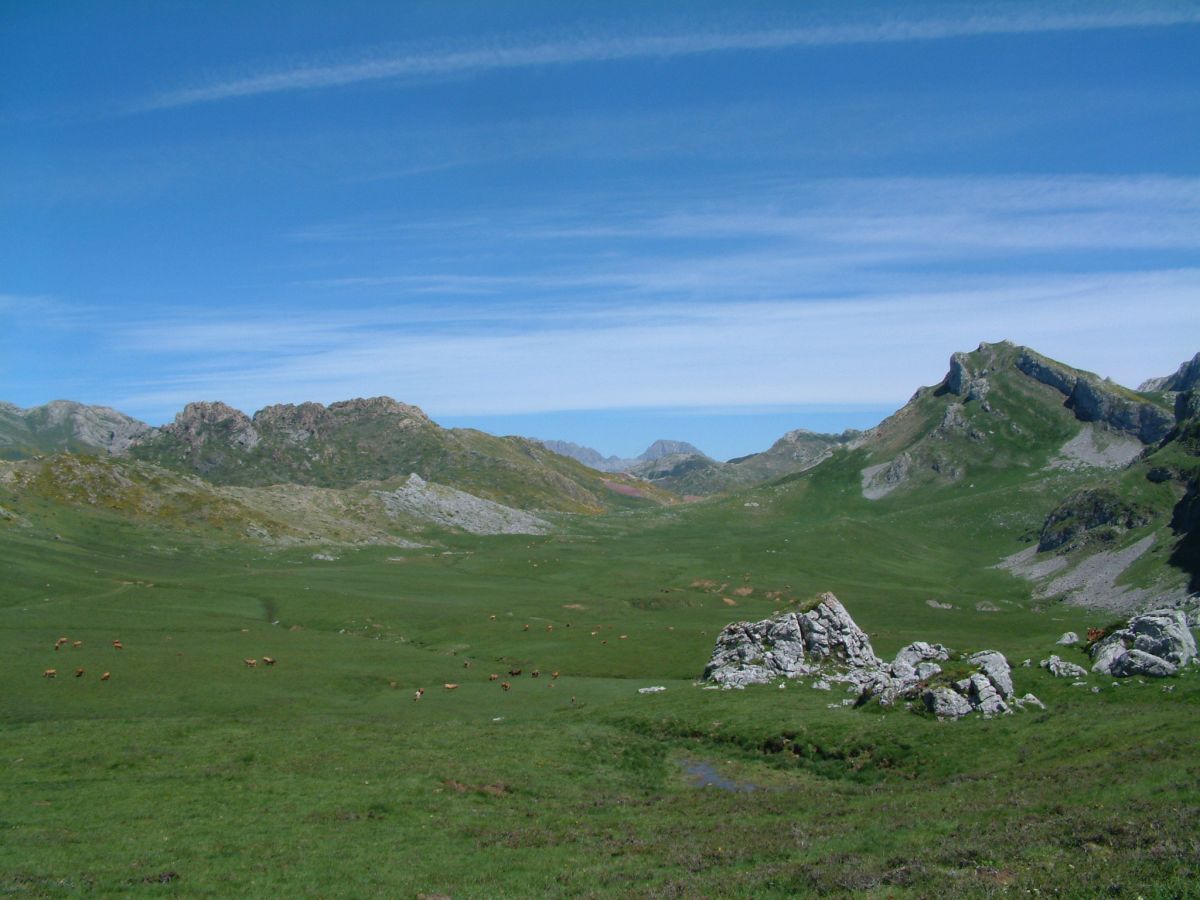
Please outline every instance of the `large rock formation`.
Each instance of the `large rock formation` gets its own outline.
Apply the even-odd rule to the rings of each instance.
[[[1136,616],[1129,620],[1125,627],[1112,632],[1092,645],[1090,652],[1093,672],[1121,677],[1136,675],[1159,677],[1174,675],[1197,655],[1197,645],[1189,629],[1187,615],[1179,610],[1160,609]]]
[[[762,621],[732,623],[721,632],[702,679],[727,689],[767,683],[778,678],[817,677],[814,687],[828,688],[828,682],[844,682],[857,692],[859,705],[872,700],[885,705],[920,699],[928,710],[941,717],[957,717],[975,711],[990,715],[1009,711],[1013,690],[1010,665],[1001,653],[985,650],[967,657],[965,661],[976,669],[965,677],[936,684],[951,653],[943,645],[917,641],[903,648],[889,664],[876,655],[868,638],[833,594],[825,593],[813,608],[803,612],[788,612]]]
[[[1181,392],[1200,387],[1200,353],[1197,353],[1192,359],[1184,362],[1175,373],[1169,376],[1149,379],[1141,384],[1137,390],[1143,392],[1161,391],[1168,392]]]

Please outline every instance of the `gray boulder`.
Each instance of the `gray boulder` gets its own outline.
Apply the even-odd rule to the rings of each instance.
[[[1180,668],[1188,664],[1197,654],[1196,641],[1189,630],[1187,615],[1179,610],[1160,609],[1133,617],[1125,627],[1108,635],[1093,645],[1090,652],[1093,672],[1121,677],[1136,675],[1163,677],[1176,674]]]
[[[1011,678],[1011,668],[1006,658],[999,651],[984,650],[971,655],[968,660],[976,664],[993,685],[1001,697],[1005,699],[1011,698],[1014,692],[1013,684]]]
[[[1056,643],[1057,645],[1068,646],[1078,644],[1080,640],[1078,634],[1072,631],[1068,631],[1061,636]]]
[[[1062,659],[1056,655],[1052,655],[1047,659],[1042,660],[1039,664],[1042,668],[1046,668],[1054,677],[1063,677],[1078,678],[1087,676],[1087,670],[1083,667]]]
[[[939,687],[926,690],[921,696],[927,710],[940,718],[959,718],[972,712],[972,707],[966,697],[948,687]]]
[[[867,636],[857,625],[834,594],[822,594],[815,608],[802,613],[788,612],[762,621],[733,623],[722,630],[702,678],[725,687],[740,688],[750,684],[765,683],[779,677],[792,678],[808,674],[815,666],[830,663],[846,667],[851,672],[882,670],[884,665],[875,654]]]
[[[1114,661],[1111,667],[1111,674],[1120,677],[1136,676],[1164,677],[1176,675],[1179,668],[1167,660],[1134,648],[1129,650]]]
[[[949,660],[949,650],[940,644],[931,644],[920,640],[910,644],[899,651],[891,665],[891,672],[894,677],[907,679],[912,678],[922,679],[941,671],[941,667],[932,662]],[[930,674],[921,675],[922,670]]]

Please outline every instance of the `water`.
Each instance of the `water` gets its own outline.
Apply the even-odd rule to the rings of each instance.
[[[686,774],[690,776],[695,786],[700,788],[711,787],[732,792],[751,792],[758,789],[758,786],[747,782],[737,782],[720,774],[712,764],[706,761],[683,760],[679,762]]]

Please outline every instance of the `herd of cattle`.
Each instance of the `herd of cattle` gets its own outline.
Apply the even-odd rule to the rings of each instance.
[[[68,637],[62,636],[54,644],[54,650],[58,651],[69,642],[74,650],[79,650],[83,648],[83,642],[79,640],[71,641]],[[42,676],[48,679],[57,678],[58,672],[56,668],[48,668],[43,671]],[[76,678],[82,678],[87,673],[84,667],[76,667],[73,673]],[[105,670],[100,676],[100,681],[108,681],[111,677],[111,672]],[[115,650],[124,650],[121,640],[114,640],[112,643]]]
[[[69,643],[74,650],[83,649],[83,640],[72,640],[62,635],[55,643],[53,649],[57,651]],[[51,679],[58,677],[57,668],[46,668],[42,674],[44,678]],[[246,668],[257,668],[260,658],[245,658],[243,662]],[[278,660],[270,656],[261,656],[261,662],[266,666],[274,666]],[[513,667],[508,670],[507,674],[511,679],[522,675],[522,668]],[[548,687],[553,688],[560,675],[560,671],[552,671]],[[459,683],[448,682],[443,684],[444,691],[453,691],[459,688]],[[414,692],[413,701],[418,701],[425,695],[425,688],[421,687]],[[76,667],[73,674],[77,678],[81,678],[87,673],[83,667]],[[113,648],[119,651],[125,649],[120,639],[114,639],[112,643]],[[511,690],[513,686],[510,681],[506,680],[500,683],[500,687],[506,692]],[[497,672],[488,675],[488,682],[498,682],[501,677]],[[539,669],[533,669],[529,674],[531,678],[537,679],[542,675]],[[112,673],[105,670],[100,677],[100,681],[109,681]],[[470,668],[472,663],[468,660],[463,663],[463,668]],[[394,681],[389,684],[394,688],[399,685]],[[547,631],[551,631],[554,627],[548,624]],[[529,626],[525,625],[523,630],[528,632]],[[496,620],[494,614],[491,619]]]

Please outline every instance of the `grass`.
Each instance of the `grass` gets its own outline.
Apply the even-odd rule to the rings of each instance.
[[[29,527],[0,521],[0,891],[20,897],[114,894],[517,897],[536,896],[984,896],[1031,891],[1068,896],[1190,896],[1200,872],[1200,763],[1194,753],[1200,676],[1190,670],[1163,686],[1089,678],[1098,694],[1052,677],[1035,663],[1053,651],[1082,662],[1081,650],[1053,645],[1060,633],[1103,623],[1082,609],[1030,606],[1027,585],[990,566],[1010,552],[1083,477],[1063,472],[1050,484],[1017,467],[984,467],[958,482],[869,503],[858,491],[862,454],[841,452],[814,476],[787,479],[729,499],[564,521],[563,531],[544,537],[438,535],[432,549],[340,548],[337,561],[313,560],[313,547],[270,551],[234,541],[202,520],[186,530],[26,495],[0,497]],[[793,683],[724,693],[695,687],[719,630],[733,618],[758,619],[832,589],[886,657],[916,638],[963,650],[990,647],[1035,665],[1013,670],[1018,693],[1037,694],[1049,709],[947,724],[902,710],[827,708],[844,696]],[[751,791],[696,788],[682,763],[702,761]],[[52,650],[60,634],[85,642],[81,650]],[[241,660],[267,655],[279,665],[248,669]],[[494,672],[514,685],[507,693],[487,677]]]

